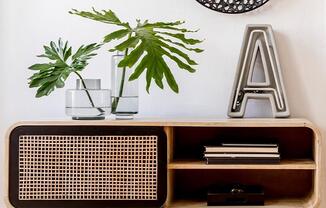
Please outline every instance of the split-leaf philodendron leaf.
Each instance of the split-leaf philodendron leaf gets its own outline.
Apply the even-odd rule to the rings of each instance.
[[[183,21],[169,22],[163,22],[149,23],[147,20],[142,22],[137,19],[137,26],[132,28],[129,23],[123,22],[119,19],[113,11],[109,10],[98,11],[94,9],[91,12],[85,11],[72,10],[70,13],[83,17],[108,24],[120,26],[121,28],[109,34],[104,37],[104,43],[108,43],[114,40],[121,40],[121,42],[109,51],[115,51],[124,52],[125,56],[123,60],[119,63],[119,67],[126,68],[135,68],[128,81],[131,81],[139,78],[142,73],[146,73],[146,89],[149,93],[149,90],[152,80],[163,90],[163,78],[165,78],[169,86],[174,92],[178,93],[179,89],[178,85],[172,73],[170,68],[166,62],[165,58],[172,60],[180,68],[188,71],[192,73],[196,71],[194,67],[197,63],[188,56],[184,51],[192,51],[198,53],[202,52],[202,49],[191,47],[202,42],[201,40],[194,39],[186,37],[186,33],[191,33],[198,32],[182,28],[181,25],[185,23]]]
[[[30,88],[38,88],[36,95],[36,97],[48,96],[56,88],[63,88],[66,80],[71,73],[76,73],[80,78],[79,72],[83,70],[88,65],[87,61],[97,54],[94,52],[99,49],[102,45],[94,43],[86,46],[82,45],[73,55],[72,52],[72,47],[68,46],[68,42],[64,43],[61,39],[56,43],[51,40],[49,46],[44,46],[44,54],[37,56],[40,57],[47,58],[50,62],[35,64],[28,68],[37,72],[32,75],[29,79],[30,80],[29,85]]]

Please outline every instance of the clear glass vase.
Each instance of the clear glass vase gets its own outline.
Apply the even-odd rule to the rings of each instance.
[[[116,119],[133,119],[134,114],[138,114],[138,80],[130,81],[128,80],[131,74],[133,73],[133,69],[127,68],[122,68],[117,66],[124,57],[124,55],[118,53],[118,54],[112,56],[112,64],[111,79],[112,101],[112,114],[115,114]]]
[[[110,113],[111,109],[111,91],[107,89],[101,89],[101,79],[76,79],[76,89],[70,89],[66,91],[66,115],[71,116],[75,120],[102,120]]]

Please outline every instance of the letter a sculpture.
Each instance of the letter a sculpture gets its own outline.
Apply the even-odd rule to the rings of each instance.
[[[244,117],[246,107],[248,99],[269,99],[271,103],[273,114],[275,118],[289,117],[290,113],[286,95],[284,87],[278,55],[276,50],[276,46],[272,28],[270,25],[247,25],[239,61],[235,80],[228,111],[229,117],[241,118]],[[265,78],[264,82],[254,82],[253,77],[255,65],[258,54],[260,54]]]

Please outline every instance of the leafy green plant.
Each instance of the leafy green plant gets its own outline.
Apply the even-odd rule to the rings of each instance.
[[[30,70],[36,71],[29,79],[29,88],[38,88],[36,95],[37,98],[50,95],[56,88],[64,88],[66,79],[73,73],[78,76],[81,80],[84,88],[87,89],[83,78],[80,74],[81,71],[85,69],[88,64],[88,60],[97,54],[94,52],[101,47],[101,44],[94,43],[84,46],[85,45],[80,46],[78,50],[73,54],[72,51],[72,47],[69,46],[67,41],[64,43],[60,38],[57,43],[51,41],[49,45],[44,45],[44,54],[37,56],[39,57],[47,59],[47,62],[35,64],[29,67]],[[92,106],[95,107],[94,103],[88,91],[86,89],[85,91]],[[98,108],[99,113],[105,112],[102,109]]]
[[[124,53],[124,59],[120,61],[118,66],[122,68],[123,74],[119,93],[119,97],[114,99],[112,105],[112,112],[116,108],[123,93],[123,85],[125,78],[125,69],[134,67],[134,71],[127,80],[132,81],[138,79],[142,73],[146,73],[146,89],[148,93],[153,79],[157,86],[164,89],[163,78],[165,78],[169,86],[176,94],[180,91],[177,83],[165,58],[169,59],[176,63],[178,67],[192,73],[196,71],[194,66],[198,64],[183,51],[189,51],[199,53],[204,51],[199,48],[193,48],[193,46],[203,41],[186,37],[186,34],[198,32],[181,27],[184,23],[183,21],[169,22],[157,22],[151,23],[147,20],[143,21],[137,20],[135,28],[127,22],[122,22],[113,11],[109,10],[98,11],[94,9],[91,11],[79,11],[74,9],[69,13],[93,20],[108,24],[119,26],[119,29],[105,36],[103,42],[108,43],[114,40],[123,40],[110,50],[110,52],[119,51]]]

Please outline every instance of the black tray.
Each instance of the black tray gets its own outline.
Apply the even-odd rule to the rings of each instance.
[[[210,206],[225,206],[244,205],[259,206],[264,205],[264,192],[262,186],[254,186],[240,185],[236,185],[220,186],[208,191],[207,200],[207,205]]]

